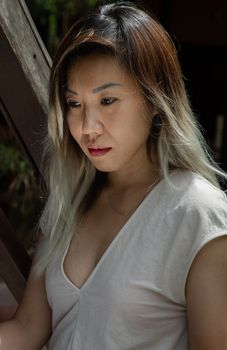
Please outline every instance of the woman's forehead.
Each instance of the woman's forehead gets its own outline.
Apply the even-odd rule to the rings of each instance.
[[[92,89],[97,89],[104,85],[108,85],[108,87],[125,86],[133,86],[137,85],[136,81],[132,75],[122,66],[114,56],[106,55],[101,55],[93,54],[76,60],[74,64],[72,64],[68,71],[67,78],[67,85],[72,84],[77,84],[82,82],[89,85],[96,84]]]

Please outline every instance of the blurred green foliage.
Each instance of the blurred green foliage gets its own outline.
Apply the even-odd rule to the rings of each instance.
[[[5,196],[10,198],[10,202],[11,206],[16,208],[20,211],[22,215],[27,215],[31,213],[32,207],[27,204],[33,200],[37,185],[33,186],[36,182],[33,169],[26,159],[19,150],[14,145],[10,145],[0,144],[0,160],[1,168],[0,179],[1,187],[3,187],[3,192],[5,188]],[[22,199],[20,206],[17,199],[13,197],[15,191]],[[1,203],[5,197],[1,196]]]
[[[38,219],[38,215],[43,201],[41,188],[40,188],[37,177],[32,166],[14,142],[8,142],[4,143],[0,143],[0,162],[1,166],[0,179],[0,190],[1,194],[0,199],[0,206],[7,215],[8,218],[15,228],[17,236],[24,245],[26,249],[30,249],[33,243],[36,223]]]

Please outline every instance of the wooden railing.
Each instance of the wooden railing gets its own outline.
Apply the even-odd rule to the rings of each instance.
[[[42,139],[46,126],[46,121],[48,94],[48,83],[51,61],[46,49],[36,29],[32,19],[24,1],[22,0],[14,0],[12,6],[12,2],[7,0],[1,0],[0,7],[0,109],[10,128],[23,151],[37,172],[40,172],[42,159]],[[4,281],[18,302],[20,300],[30,265],[30,260],[26,252],[18,241],[12,227],[2,210],[0,210],[0,276]]]
[[[16,300],[19,302],[21,298],[26,278],[27,278],[31,262],[30,258],[21,244],[16,238],[12,227],[9,223],[6,217],[0,208],[0,223],[1,227],[0,248],[0,275],[11,292]]]

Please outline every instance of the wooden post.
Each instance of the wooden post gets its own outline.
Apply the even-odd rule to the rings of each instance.
[[[12,7],[12,2],[7,0],[1,0],[0,7],[0,101],[0,108],[4,116],[22,148],[36,169],[40,169],[42,158],[42,150],[43,138],[46,128],[46,119],[48,100],[48,84],[51,60],[47,51],[37,31],[24,1],[22,0],[14,0]]]
[[[43,139],[46,128],[48,101],[48,84],[51,62],[51,60],[36,29],[25,3],[23,0],[0,0],[0,109],[10,128],[13,132],[19,144],[37,172],[40,172],[42,160],[43,146]],[[26,253],[17,240],[9,223],[1,210],[0,213],[0,275],[3,279],[18,302],[23,292],[24,285],[30,266],[30,260]]]
[[[18,240],[17,240],[13,229],[9,223],[2,210],[0,208],[0,275],[18,302],[20,301],[24,287],[25,281],[28,275],[31,263],[31,261],[27,253]]]

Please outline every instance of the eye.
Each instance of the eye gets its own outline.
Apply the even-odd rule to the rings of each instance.
[[[113,104],[116,100],[117,102],[117,98],[113,98],[107,97],[105,98],[104,98],[101,100],[101,104],[104,105],[110,105]]]
[[[77,108],[81,106],[81,105],[78,101],[72,100],[67,100],[66,103],[67,101],[67,106],[70,108]]]

